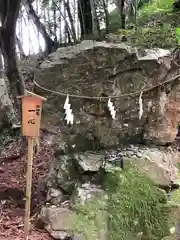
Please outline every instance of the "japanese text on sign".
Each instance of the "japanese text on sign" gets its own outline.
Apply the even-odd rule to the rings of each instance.
[[[39,136],[40,123],[41,119],[42,101],[41,99],[35,96],[24,96],[22,99],[22,132],[23,136],[30,136],[34,137]]]

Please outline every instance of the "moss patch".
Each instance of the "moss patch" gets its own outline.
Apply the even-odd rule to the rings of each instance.
[[[154,185],[151,181],[144,176],[140,174],[138,170],[131,166],[128,166],[126,170],[122,172],[119,168],[111,168],[106,175],[104,185],[104,190],[108,197],[108,201],[102,196],[92,200],[83,206],[75,206],[76,212],[73,218],[73,222],[72,227],[76,233],[85,235],[86,240],[96,240],[98,232],[101,228],[105,229],[104,223],[107,223],[108,235],[107,239],[115,240],[128,239],[137,239],[137,234],[143,233],[143,239],[158,240],[169,234],[169,210],[163,207],[166,200],[164,196]],[[103,218],[107,215],[108,222]]]

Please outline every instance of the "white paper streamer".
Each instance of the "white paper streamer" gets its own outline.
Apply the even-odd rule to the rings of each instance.
[[[142,96],[143,92],[141,92],[139,98],[139,121],[142,117],[143,113],[143,105]]]
[[[116,111],[114,105],[113,107],[113,102],[112,104],[110,97],[108,101],[108,106],[110,113],[112,117],[112,119],[115,119]]]
[[[67,95],[64,105],[65,113],[66,117],[65,115],[65,119],[67,122],[67,124],[73,124],[74,120],[74,116],[72,112],[71,105],[69,102],[69,96]]]

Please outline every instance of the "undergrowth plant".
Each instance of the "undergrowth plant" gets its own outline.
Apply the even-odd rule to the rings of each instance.
[[[122,34],[126,36],[128,40],[128,45],[129,43],[132,47],[133,46],[148,48],[158,48],[158,47],[167,49],[178,46],[177,45],[177,39],[176,35],[177,35],[175,28],[172,28],[171,24],[167,24],[163,23],[165,24],[155,26],[151,28],[145,27],[147,28],[141,27],[140,29],[139,27],[137,31],[131,30],[119,30],[119,34],[122,35]]]
[[[172,8],[172,6],[174,2],[174,0],[153,0],[152,2],[144,6],[140,9],[139,14],[141,17],[150,16],[153,14],[164,12],[167,12],[171,10]]]
[[[118,168],[110,168],[106,174],[103,188],[104,188],[105,195],[97,196],[83,205],[76,205],[74,215],[71,220],[72,222],[72,227],[73,231],[84,237],[85,240],[95,240],[100,239],[99,233],[102,233],[101,229],[107,230],[107,239],[116,240],[126,240],[137,239],[138,233],[143,233],[142,239],[151,240],[158,240],[169,234],[168,229],[169,229],[168,224],[169,211],[165,208],[163,206],[166,200],[163,194],[154,186],[153,182],[148,179],[139,172],[136,168],[130,166],[124,171],[122,171]]]
[[[179,47],[180,45],[180,28],[176,28],[176,37]]]

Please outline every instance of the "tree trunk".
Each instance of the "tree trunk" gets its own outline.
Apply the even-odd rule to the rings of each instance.
[[[56,10],[56,6],[53,5],[53,21],[54,35],[54,43],[56,47],[58,47],[57,34],[57,23]]]
[[[125,0],[117,0],[117,5],[119,10],[121,22],[121,29],[125,29],[125,16],[126,18],[124,11],[124,6]]]
[[[92,11],[92,18],[93,32],[93,36],[98,37],[100,37],[100,28],[98,19],[97,15],[95,2],[94,0],[90,0],[91,7]]]
[[[106,33],[107,34],[108,34],[109,28],[109,21],[108,6],[108,2],[104,0],[103,0],[103,4],[105,19]]]
[[[0,50],[0,79],[3,71],[3,62],[2,58],[1,49]]]
[[[5,71],[8,79],[9,81],[9,85],[12,96],[13,96],[15,105],[18,110],[19,108],[19,103],[16,96],[24,94],[24,83],[20,75],[17,64],[16,45],[16,24],[20,8],[20,6],[21,0],[0,0],[0,14],[2,25],[0,29],[0,46],[4,60]]]
[[[85,38],[86,36],[94,34],[93,33],[93,24],[91,8],[90,0],[78,0],[78,17],[80,22],[81,34],[81,38]]]
[[[71,44],[71,37],[68,27],[66,22],[66,24],[65,31],[67,35],[67,38],[68,44]]]
[[[22,44],[18,36],[16,34],[16,41],[19,51],[21,60],[22,59],[26,57],[26,56],[23,49]]]
[[[68,2],[64,1],[64,5],[66,9],[69,19],[72,33],[72,37],[74,41],[75,44],[77,41],[75,27],[72,14],[71,13],[70,5],[69,4],[69,0],[66,1]]]
[[[46,30],[46,29],[43,24],[42,24],[33,7],[30,0],[26,0],[25,2],[25,6],[27,10],[29,15],[36,26],[38,31],[41,33],[45,41],[46,47],[46,54],[50,54],[52,52],[56,50],[56,47],[53,40],[51,38]]]

